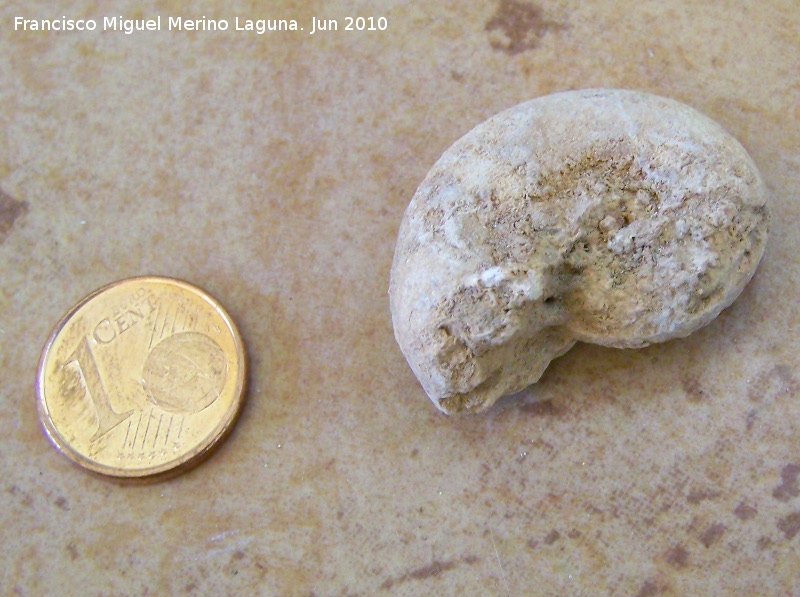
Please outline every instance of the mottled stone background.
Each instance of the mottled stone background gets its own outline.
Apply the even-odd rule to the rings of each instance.
[[[27,595],[588,595],[800,595],[800,318],[797,283],[800,278],[800,7],[795,0],[636,0],[496,0],[488,2],[237,1],[38,1],[0,3],[0,387],[1,593]],[[675,97],[716,118],[749,149],[772,194],[773,226],[762,268],[737,302],[712,324],[689,338],[633,352],[580,345],[552,364],[540,383],[480,416],[452,418],[439,414],[423,394],[393,339],[386,290],[395,237],[406,204],[430,166],[453,141],[486,117],[521,101],[550,92],[594,86],[629,87]],[[87,475],[51,449],[40,430],[35,412],[34,379],[39,353],[52,326],[73,303],[94,289],[119,278],[150,273],[183,278],[213,293],[237,319],[250,353],[250,397],[235,431],[212,459],[186,475],[155,485],[123,486]],[[295,18],[305,27],[315,17],[385,16],[390,26],[384,32],[271,32],[30,33],[13,30],[13,17],[146,18],[158,15],[201,18]]]

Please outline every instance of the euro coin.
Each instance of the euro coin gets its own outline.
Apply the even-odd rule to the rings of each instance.
[[[205,292],[185,282],[174,279],[150,276],[122,280],[97,290],[74,306],[57,325],[45,345],[37,374],[37,406],[42,427],[53,446],[76,463],[93,472],[122,479],[152,479],[178,473],[202,460],[231,430],[244,399],[245,373],[245,349],[236,325],[220,304]]]

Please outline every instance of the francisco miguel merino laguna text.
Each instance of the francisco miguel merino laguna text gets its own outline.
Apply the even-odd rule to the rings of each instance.
[[[95,19],[71,19],[63,16],[59,19],[27,19],[17,16],[14,20],[14,31],[53,31],[57,32],[76,31],[96,31],[99,22]],[[235,17],[233,31],[249,31],[260,35],[275,31],[303,31],[295,19],[247,19]],[[120,31],[129,34],[139,31],[162,31],[162,16],[149,19],[126,19],[122,17],[104,17],[102,21],[102,30]],[[229,27],[228,19],[208,19],[204,16],[199,19],[188,19],[181,17],[166,17],[167,30],[194,31],[227,31]],[[389,27],[386,17],[345,17],[343,31],[384,31]],[[337,31],[340,23],[335,19],[320,19],[312,17],[310,36],[319,31]]]

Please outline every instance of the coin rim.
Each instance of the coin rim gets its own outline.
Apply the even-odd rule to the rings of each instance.
[[[217,299],[201,288],[182,280],[166,276],[144,275],[119,280],[108,284],[94,291],[76,303],[56,324],[44,345],[39,362],[36,379],[36,397],[38,418],[44,434],[57,451],[84,469],[103,477],[131,481],[159,480],[172,477],[198,465],[228,436],[238,418],[244,403],[247,378],[247,359],[245,347],[240,333],[233,319]],[[45,396],[45,366],[50,352],[59,334],[74,315],[87,304],[110,289],[130,283],[149,283],[153,282],[179,286],[202,299],[219,314],[233,338],[234,351],[237,356],[236,379],[231,405],[225,412],[225,416],[204,440],[178,458],[153,467],[129,470],[98,463],[75,449],[62,435],[52,421]]]

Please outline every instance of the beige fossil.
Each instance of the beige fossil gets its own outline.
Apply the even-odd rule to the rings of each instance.
[[[414,195],[401,224],[391,275],[390,300],[396,338],[414,373],[437,408],[448,413],[485,410],[504,394],[515,392],[538,380],[549,363],[580,340],[612,347],[639,347],[687,335],[710,322],[738,296],[756,269],[764,249],[769,221],[765,184],[744,148],[715,122],[675,100],[632,91],[599,89],[559,93],[529,101],[492,117],[462,137],[435,164]]]

